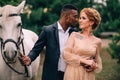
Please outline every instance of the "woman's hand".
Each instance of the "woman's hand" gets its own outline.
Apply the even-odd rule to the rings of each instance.
[[[92,66],[86,65],[84,65],[84,69],[85,68],[87,72],[91,72],[95,70],[97,68],[97,64],[95,64],[95,65],[91,67]]]
[[[81,64],[86,70],[86,71],[90,72],[97,68],[97,65],[94,59],[89,59],[91,58],[87,59],[81,59]]]

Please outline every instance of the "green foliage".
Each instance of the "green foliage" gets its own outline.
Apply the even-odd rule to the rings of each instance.
[[[8,4],[15,5],[18,3],[19,3],[23,0],[0,0],[0,6],[3,6]]]
[[[119,12],[120,5],[120,1],[118,0],[107,0],[106,4],[107,2],[107,6],[103,9],[105,9],[103,13],[103,21],[104,31],[113,31],[118,33],[118,34],[112,37],[112,41],[109,45],[109,47],[108,51],[112,58],[117,59],[117,62],[120,63],[120,32],[119,28],[120,24],[120,15],[119,17],[120,11]]]
[[[103,67],[102,72],[98,74],[96,74],[96,80],[119,80],[120,78],[120,73],[119,75],[120,71],[120,64],[117,64],[115,59],[112,59],[108,52],[107,51],[105,47],[103,48],[102,48],[101,52],[100,50],[101,54],[102,61]]]
[[[112,39],[112,43],[109,44],[109,48],[108,51],[112,57],[113,58],[119,60],[116,62],[120,63],[120,33],[118,33],[119,35],[114,36]]]
[[[120,1],[118,0],[107,0],[106,2],[106,6],[103,6],[102,10],[103,9],[102,11],[101,9],[102,13],[102,26],[105,27],[101,30],[104,31],[115,31],[115,33],[118,28],[119,30],[120,22],[119,24],[120,18],[120,16],[118,16],[120,13],[119,9],[120,7]]]

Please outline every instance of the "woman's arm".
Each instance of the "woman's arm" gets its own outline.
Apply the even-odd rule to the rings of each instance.
[[[73,50],[75,42],[76,32],[73,32],[68,39],[68,40],[63,51],[63,54],[62,55],[66,63],[67,61],[68,64],[72,64],[81,65],[81,63],[82,63],[92,66],[94,62],[95,65],[95,62],[93,60],[85,59],[74,53]]]
[[[100,52],[101,46],[102,41],[100,40],[98,44],[98,46],[96,52],[96,64],[97,66],[95,70],[93,70],[97,73],[101,72],[102,68],[102,61],[100,56]]]

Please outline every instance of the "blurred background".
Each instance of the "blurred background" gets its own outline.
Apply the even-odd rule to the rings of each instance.
[[[120,28],[119,30],[120,24],[120,0],[26,0],[26,4],[24,9],[24,13],[22,14],[21,15],[23,24],[23,28],[25,28],[33,31],[39,35],[41,31],[41,29],[44,25],[48,25],[53,23],[59,19],[61,9],[64,4],[69,3],[73,4],[78,7],[79,13],[81,9],[87,7],[92,7],[96,9],[100,12],[102,19],[102,21],[99,27],[95,32],[94,30],[94,34],[102,39],[103,43],[102,44],[101,55],[103,63],[103,71],[100,73],[96,75],[96,80],[120,80]],[[0,5],[1,7],[5,5],[10,4],[16,6],[20,3],[21,3],[22,0],[0,0]],[[41,55],[41,59],[40,68],[38,72],[38,80],[40,80],[41,76],[42,69],[42,65],[44,60],[44,50]],[[78,26],[79,25],[75,26],[78,27]]]

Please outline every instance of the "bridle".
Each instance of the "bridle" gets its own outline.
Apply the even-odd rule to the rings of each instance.
[[[21,72],[17,70],[13,67],[10,65],[16,62],[7,62],[5,58],[7,58],[6,54],[2,51],[4,50],[6,43],[12,42],[11,43],[15,44],[16,48],[17,48],[17,52],[16,52],[13,58],[16,58],[14,57],[18,54],[17,53],[19,53],[19,55],[18,59],[20,62],[21,63],[20,57],[21,59],[20,52],[20,44],[22,46],[22,50],[24,55],[25,55],[25,50],[23,42],[24,38],[23,35],[24,35],[22,31],[22,26],[20,29],[20,36],[18,37],[18,41],[16,42],[15,40],[11,39],[6,39],[4,42],[3,40],[0,36],[1,48],[1,54],[4,61],[9,68],[15,72],[19,74],[24,75],[27,77],[29,77],[28,69],[26,65],[21,64],[24,68],[24,72]],[[11,14],[8,16],[20,16],[17,14]]]
[[[18,46],[22,45],[23,54],[25,55],[25,50],[23,42],[24,38],[23,37],[22,39],[20,34],[20,37],[19,37],[17,42],[12,39],[8,39],[4,41],[2,40],[4,39],[0,38],[1,44],[1,52],[3,59],[8,67],[15,72],[19,74],[26,75],[28,77],[29,76],[28,73],[28,69],[26,65],[21,65],[24,66],[25,72],[22,72],[18,71],[9,64],[13,64],[11,62],[7,62],[5,58],[7,56],[2,55],[4,54],[3,51],[7,42],[8,44],[10,42],[15,44],[17,49],[17,52],[15,56],[14,57],[17,55],[18,52],[20,56],[20,47]],[[20,61],[20,58],[21,56],[18,57],[19,61]],[[24,33],[20,33],[22,34]],[[20,63],[21,63],[22,62],[20,62]]]

